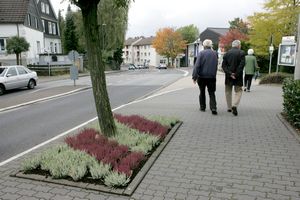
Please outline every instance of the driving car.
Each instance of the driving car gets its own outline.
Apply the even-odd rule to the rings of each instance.
[[[129,64],[128,69],[129,70],[134,70],[138,68],[133,64]]]
[[[160,69],[167,69],[167,68],[166,64],[162,63],[161,62],[157,68]]]
[[[6,90],[8,90],[26,87],[29,89],[32,89],[37,85],[38,77],[36,72],[29,69],[28,68],[21,65],[16,65],[14,66],[0,66],[0,95],[4,94]]]

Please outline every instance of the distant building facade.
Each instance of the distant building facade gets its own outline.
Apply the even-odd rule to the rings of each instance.
[[[7,39],[14,36],[24,37],[30,45],[29,51],[21,53],[21,60],[23,65],[32,64],[38,64],[39,60],[39,54],[48,53],[56,53],[54,54],[62,53],[61,44],[60,32],[56,15],[51,4],[50,0],[1,0],[0,3],[0,63],[5,65],[12,64],[16,64],[16,60],[15,55],[7,54],[6,47]]]
[[[222,56],[220,50],[218,46],[220,37],[225,35],[229,30],[229,28],[215,28],[209,27],[204,30],[204,31],[200,33],[199,38],[194,42],[187,45],[186,57],[187,57],[186,61],[186,65],[189,66],[194,66],[195,61],[199,51],[203,50],[202,42],[206,39],[208,39],[212,40],[213,43],[215,48],[214,50],[218,51],[220,60]]]
[[[136,65],[141,65],[158,66],[160,62],[161,63],[167,63],[166,58],[158,54],[155,49],[152,45],[152,43],[155,37],[138,37],[134,38],[128,38],[125,42],[125,46],[123,50],[123,60],[124,64],[128,64],[132,63]]]

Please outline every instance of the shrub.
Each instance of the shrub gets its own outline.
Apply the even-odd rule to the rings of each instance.
[[[112,187],[121,186],[126,186],[127,184],[130,180],[125,174],[112,171],[113,172],[111,172],[105,177],[104,181],[105,185]]]
[[[164,126],[157,122],[152,121],[140,116],[136,115],[127,116],[123,116],[119,114],[114,114],[115,119],[121,123],[125,124],[131,128],[133,128],[138,130],[141,132],[147,133],[158,136],[162,139],[165,137],[168,132],[168,127]]]
[[[283,102],[284,112],[287,114],[287,118],[298,128],[300,128],[300,80],[293,80],[289,78],[290,79],[286,79],[283,84]]]
[[[292,76],[291,74],[283,73],[270,73],[272,74],[268,74],[262,77],[259,83],[260,84],[282,84],[284,79]]]
[[[122,160],[134,153],[129,151],[128,147],[124,145],[120,145],[114,140],[109,140],[94,129],[85,129],[78,134],[78,135],[66,138],[65,141],[69,146],[76,150],[84,151],[98,160],[105,164],[108,164],[117,170],[120,169],[120,163],[122,163]],[[120,172],[124,173],[129,176],[131,175],[133,168],[126,168],[126,172],[124,167]],[[135,166],[138,166],[142,159],[136,159],[137,164],[136,162]]]

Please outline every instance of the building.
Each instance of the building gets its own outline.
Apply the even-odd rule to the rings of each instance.
[[[123,50],[123,55],[124,63],[127,64],[132,63],[136,65],[140,65],[157,66],[160,64],[158,63],[163,63],[167,64],[167,59],[156,52],[155,48],[153,48],[152,43],[155,37],[151,36],[152,37],[148,37],[128,38],[125,42],[125,47]]]
[[[222,56],[220,50],[218,46],[220,37],[225,35],[229,30],[229,28],[215,28],[209,27],[204,30],[204,31],[200,33],[199,38],[194,42],[187,45],[186,56],[187,57],[186,61],[186,65],[189,66],[194,66],[195,61],[199,51],[203,50],[202,42],[206,39],[210,39],[213,42],[215,50],[218,51],[220,60],[219,62],[221,62]]]
[[[0,64],[15,64],[16,62],[15,55],[7,54],[6,49],[6,43],[7,39],[13,36],[17,36],[24,37],[30,45],[29,51],[21,53],[21,60],[23,65],[32,64],[38,64],[39,60],[39,54],[50,53],[61,53],[61,42],[58,21],[52,6],[50,0],[1,0],[0,3]]]

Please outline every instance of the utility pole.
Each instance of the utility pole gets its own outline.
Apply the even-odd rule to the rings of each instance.
[[[296,80],[300,80],[300,51],[299,53],[300,47],[299,48],[300,44],[300,15],[299,13],[298,20],[298,24],[297,39],[297,44],[296,57],[296,61],[294,75],[294,79]]]

